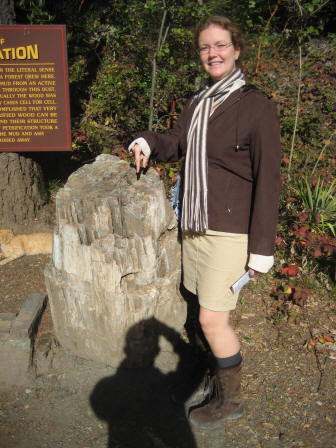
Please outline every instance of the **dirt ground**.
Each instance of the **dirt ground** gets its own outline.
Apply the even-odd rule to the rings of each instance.
[[[51,367],[47,373],[36,378],[27,386],[0,392],[0,448],[102,448],[221,448],[272,447],[336,448],[336,303],[326,295],[320,296],[310,295],[305,306],[291,304],[285,320],[278,302],[270,295],[273,283],[272,276],[265,276],[242,292],[239,306],[234,314],[234,324],[241,338],[244,359],[243,374],[243,388],[245,400],[245,414],[241,419],[228,422],[211,431],[199,431],[189,425],[182,405],[173,404],[169,398],[168,390],[176,378],[173,371],[165,375],[153,367],[140,370],[130,370],[121,366],[117,369],[74,357],[59,346],[55,348]],[[0,267],[0,312],[18,312],[25,297],[31,292],[45,292],[43,270],[50,256],[32,256],[19,259]],[[43,314],[38,331],[38,340],[54,333],[49,306]]]

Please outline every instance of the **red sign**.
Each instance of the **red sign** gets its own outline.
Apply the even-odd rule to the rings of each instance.
[[[71,131],[69,97],[67,61],[66,32],[66,25],[0,25],[0,151],[66,151],[71,150]]]

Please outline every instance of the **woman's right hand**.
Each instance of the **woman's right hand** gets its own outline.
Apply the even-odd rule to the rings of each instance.
[[[146,157],[142,151],[140,146],[139,144],[135,144],[132,149],[133,153],[134,153],[136,169],[136,173],[139,173],[141,168],[146,168],[148,163],[148,157]]]

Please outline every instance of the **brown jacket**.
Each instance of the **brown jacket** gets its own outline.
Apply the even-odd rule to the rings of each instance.
[[[280,189],[280,135],[279,122],[275,105],[262,94],[250,86],[245,86],[229,95],[231,96],[214,111],[209,120],[207,138],[208,172],[208,217],[209,229],[219,231],[234,233],[244,233],[249,235],[249,251],[257,255],[273,255],[278,213],[278,201]],[[152,157],[166,162],[175,161],[185,154],[187,149],[187,134],[193,111],[198,101],[191,98],[173,129],[164,135],[146,131],[141,134],[150,146]]]

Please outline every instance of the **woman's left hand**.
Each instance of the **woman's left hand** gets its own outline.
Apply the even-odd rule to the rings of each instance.
[[[139,144],[135,144],[132,149],[133,153],[134,153],[136,169],[136,173],[140,173],[141,166],[143,167],[141,168],[146,168],[148,163],[148,157],[145,156]]]
[[[249,274],[251,278],[255,277],[256,271],[250,268],[249,269]]]

